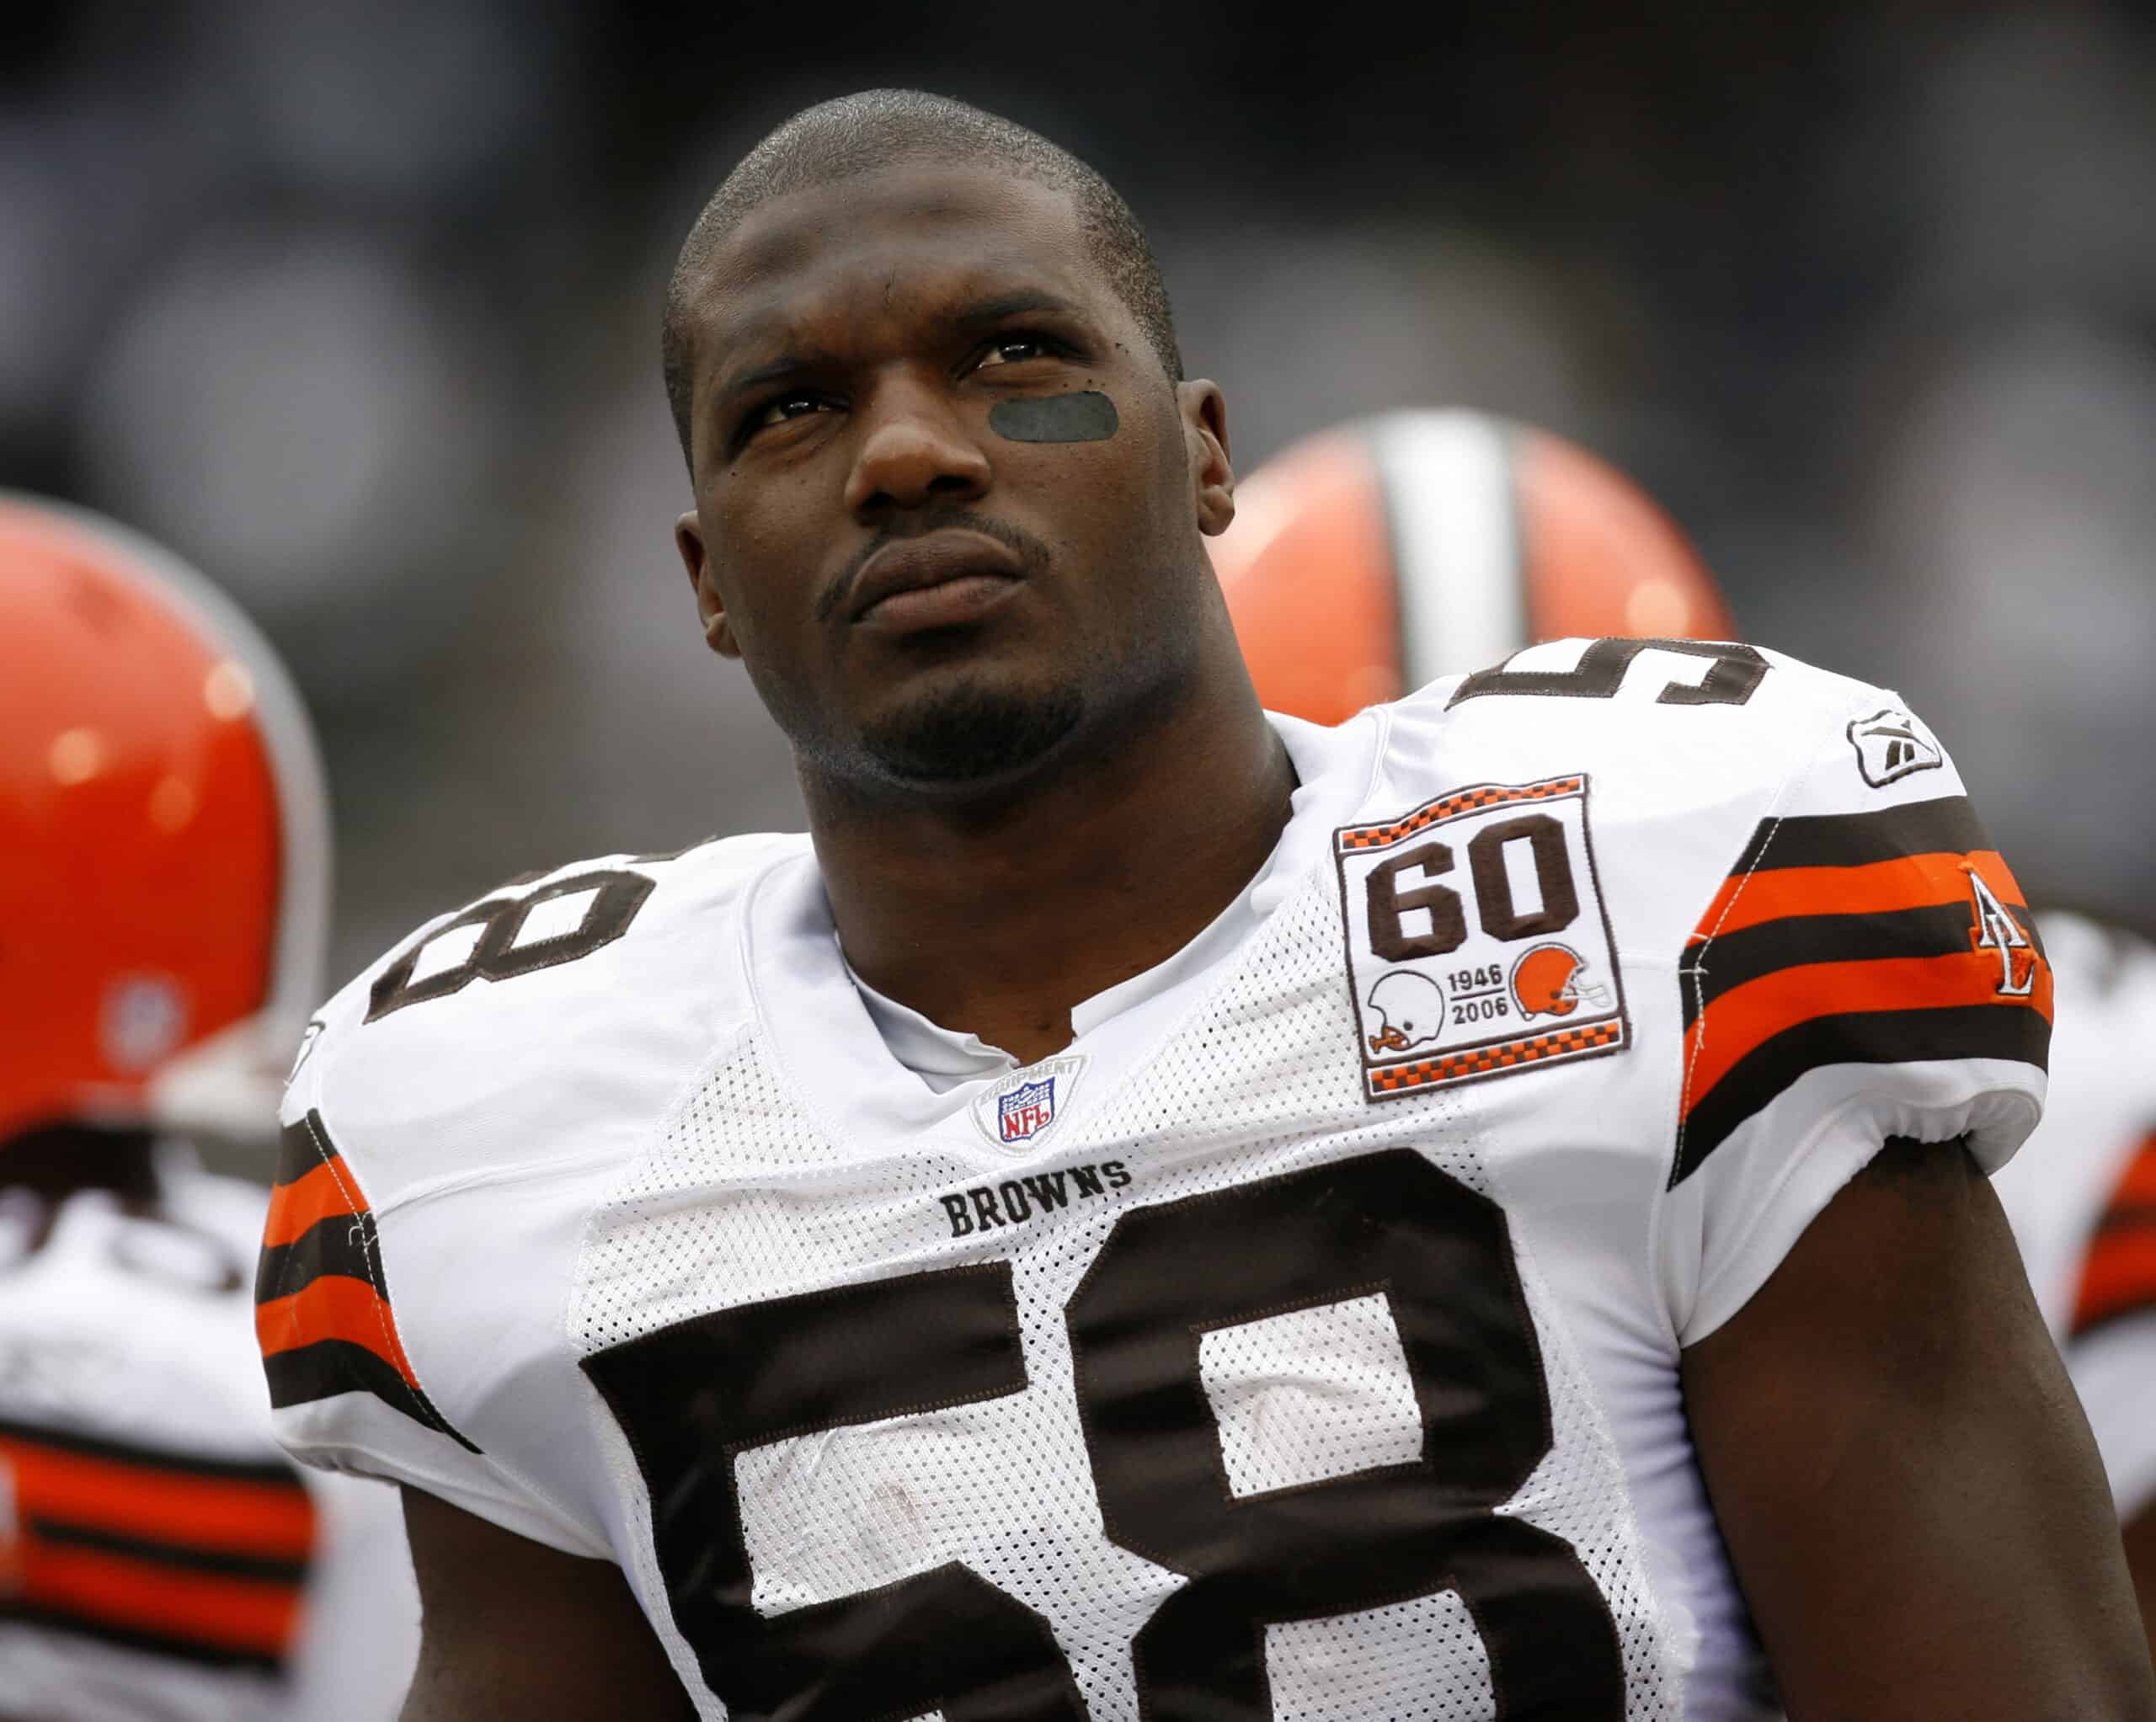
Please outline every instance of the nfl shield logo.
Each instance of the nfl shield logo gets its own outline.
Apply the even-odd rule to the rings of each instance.
[[[1086,1054],[1068,1054],[1043,1061],[1005,1076],[975,1096],[968,1108],[975,1128],[986,1141],[1016,1155],[1034,1152],[1053,1128],[1059,1128],[1063,1118],[1059,1100],[1066,1110],[1087,1058]]]
[[[1027,1083],[998,1097],[998,1112],[1001,1141],[1007,1143],[1027,1140],[1054,1122],[1055,1079],[1052,1076],[1040,1081]]]

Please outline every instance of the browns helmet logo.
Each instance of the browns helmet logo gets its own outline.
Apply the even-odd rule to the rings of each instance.
[[[1523,1017],[1546,1015],[1565,1016],[1572,1014],[1583,1003],[1596,1010],[1608,1009],[1609,1002],[1607,989],[1580,979],[1588,965],[1576,952],[1559,943],[1544,943],[1529,951],[1516,963],[1511,974],[1511,991]]]
[[[1444,1026],[1444,996],[1436,984],[1418,973],[1401,968],[1382,975],[1372,988],[1368,1005],[1380,1017],[1381,1030],[1368,1037],[1372,1053],[1402,1053],[1422,1043],[1438,1039]]]

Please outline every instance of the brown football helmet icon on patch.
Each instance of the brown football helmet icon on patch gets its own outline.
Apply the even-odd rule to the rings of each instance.
[[[1561,944],[1547,943],[1532,948],[1514,965],[1510,981],[1514,1000],[1524,1018],[1540,1015],[1569,1016],[1583,1003],[1594,1010],[1607,1008],[1609,998],[1606,989],[1579,978],[1587,966],[1577,952]]]

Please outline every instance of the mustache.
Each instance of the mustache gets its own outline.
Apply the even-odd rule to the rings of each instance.
[[[818,622],[827,622],[844,607],[867,562],[887,545],[946,530],[967,529],[994,540],[1015,553],[1029,575],[1044,568],[1051,557],[1047,544],[1027,532],[995,518],[963,508],[951,508],[896,525],[886,527],[859,550],[817,595],[813,611]]]

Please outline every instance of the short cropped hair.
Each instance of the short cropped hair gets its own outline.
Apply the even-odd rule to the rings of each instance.
[[[739,163],[707,203],[681,248],[668,287],[662,334],[662,359],[667,393],[686,457],[691,450],[691,362],[689,318],[691,293],[713,254],[748,215],[771,198],[843,180],[906,159],[942,160],[993,167],[1070,195],[1084,232],[1114,291],[1131,312],[1171,381],[1183,374],[1168,296],[1145,231],[1123,199],[1097,171],[1064,148],[1007,120],[955,100],[910,89],[874,89],[827,101],[799,112],[769,134]]]

